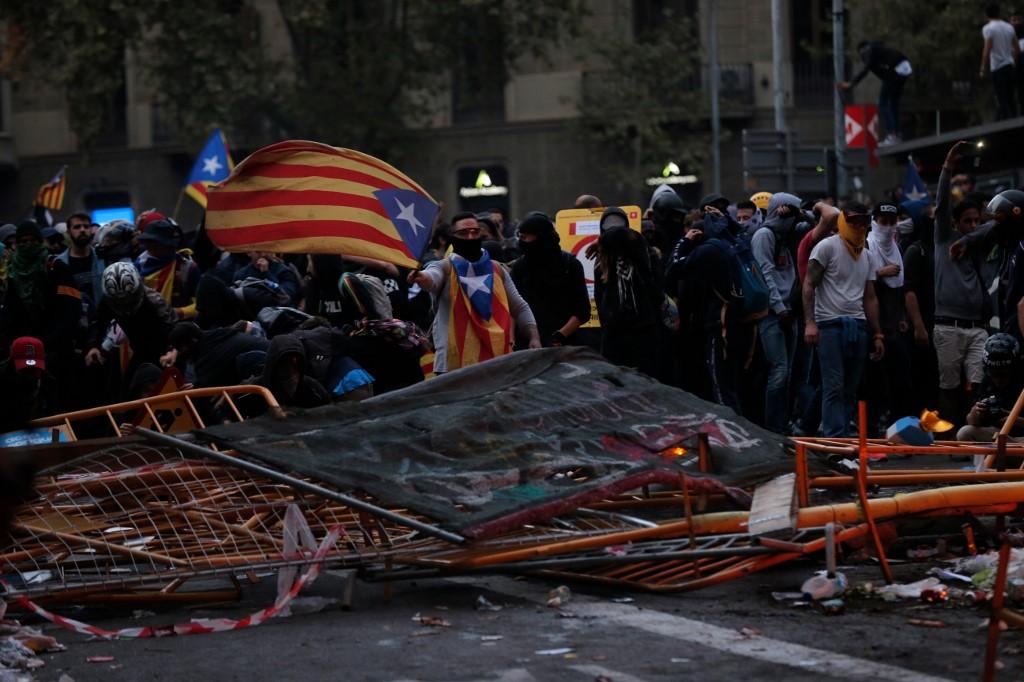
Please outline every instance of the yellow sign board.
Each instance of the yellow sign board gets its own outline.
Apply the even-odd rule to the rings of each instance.
[[[573,254],[582,263],[591,305],[591,320],[583,327],[588,328],[600,327],[594,293],[594,260],[587,258],[585,254],[587,247],[598,239],[600,218],[605,208],[563,209],[556,214],[555,221],[556,230],[560,238],[560,244],[562,249]],[[637,206],[621,206],[627,217],[630,228],[640,232],[641,228],[642,210]]]

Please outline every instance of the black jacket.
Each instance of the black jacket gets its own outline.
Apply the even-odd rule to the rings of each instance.
[[[526,255],[511,262],[511,275],[517,289],[529,305],[536,319],[541,341],[546,346],[550,345],[551,336],[573,316],[577,317],[583,325],[588,322],[591,316],[591,304],[582,265],[576,257],[567,252],[559,250],[557,257],[548,262],[538,264],[532,262]]]
[[[886,46],[880,42],[870,42],[861,49],[860,54],[865,67],[850,81],[851,85],[856,85],[870,72],[883,81],[893,78],[904,78],[895,72],[896,66],[904,61],[908,61],[906,56],[898,50]]]
[[[168,340],[172,326],[177,322],[178,316],[174,309],[154,290],[146,288],[144,299],[138,309],[129,315],[116,315],[105,297],[98,310],[98,321],[91,345],[96,348],[100,347],[110,322],[116,320],[127,338],[132,350],[132,364],[138,364],[147,362],[159,365],[159,358],[168,350]]]
[[[255,350],[266,351],[270,344],[265,338],[245,333],[233,328],[219,328],[204,332],[197,349],[195,364],[197,386],[201,387],[237,385],[244,378],[237,375],[235,359],[243,353]]]

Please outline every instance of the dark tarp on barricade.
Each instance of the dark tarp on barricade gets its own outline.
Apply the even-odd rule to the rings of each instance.
[[[563,513],[595,499],[657,481],[678,485],[682,470],[697,489],[720,490],[726,485],[750,485],[792,468],[781,437],[744,420],[729,409],[662,384],[638,372],[612,365],[587,348],[563,348],[518,352],[359,403],[344,403],[311,410],[287,419],[269,417],[207,428],[198,435],[284,469],[347,489],[363,489],[383,504],[403,506],[467,537],[481,537]],[[711,441],[715,476],[702,476],[697,470],[696,433],[705,431]],[[662,452],[679,446],[692,447],[683,456],[668,456]]]

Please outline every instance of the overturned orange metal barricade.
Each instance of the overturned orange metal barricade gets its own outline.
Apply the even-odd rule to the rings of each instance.
[[[423,534],[412,528],[424,522],[399,510],[378,510],[368,498],[357,508],[234,468],[173,449],[128,439],[42,473],[36,478],[36,497],[22,506],[11,525],[11,541],[0,556],[0,571],[11,576],[6,590],[17,595],[80,600],[94,594],[128,590],[122,598],[170,599],[187,580],[201,576],[219,575],[231,577],[309,563],[311,549],[325,537],[329,528],[340,526],[342,534],[326,556],[328,564],[340,566],[358,565],[422,541]]]
[[[34,420],[30,425],[35,428],[49,428],[61,431],[68,440],[75,441],[81,438],[74,427],[88,421],[94,423],[98,419],[110,429],[100,435],[118,437],[124,435],[122,425],[126,423],[131,425],[130,431],[135,428],[151,428],[161,433],[182,433],[207,426],[195,401],[202,399],[214,399],[224,407],[223,413],[226,417],[240,422],[246,420],[235,401],[242,396],[256,396],[265,408],[275,414],[281,414],[281,408],[271,392],[264,387],[256,385],[237,385],[239,386],[196,388],[161,394],[146,398],[55,415]]]

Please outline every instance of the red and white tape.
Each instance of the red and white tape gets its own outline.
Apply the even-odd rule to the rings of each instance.
[[[189,623],[108,630],[55,614],[23,596],[14,596],[12,601],[64,629],[105,639],[122,639],[147,638],[208,633],[242,629],[259,625],[280,614],[301,591],[315,580],[322,569],[325,557],[337,541],[343,529],[338,525],[331,528],[311,559],[312,563],[308,568],[291,586],[287,592],[280,594],[272,606],[237,620],[223,618],[209,619],[195,619]]]

